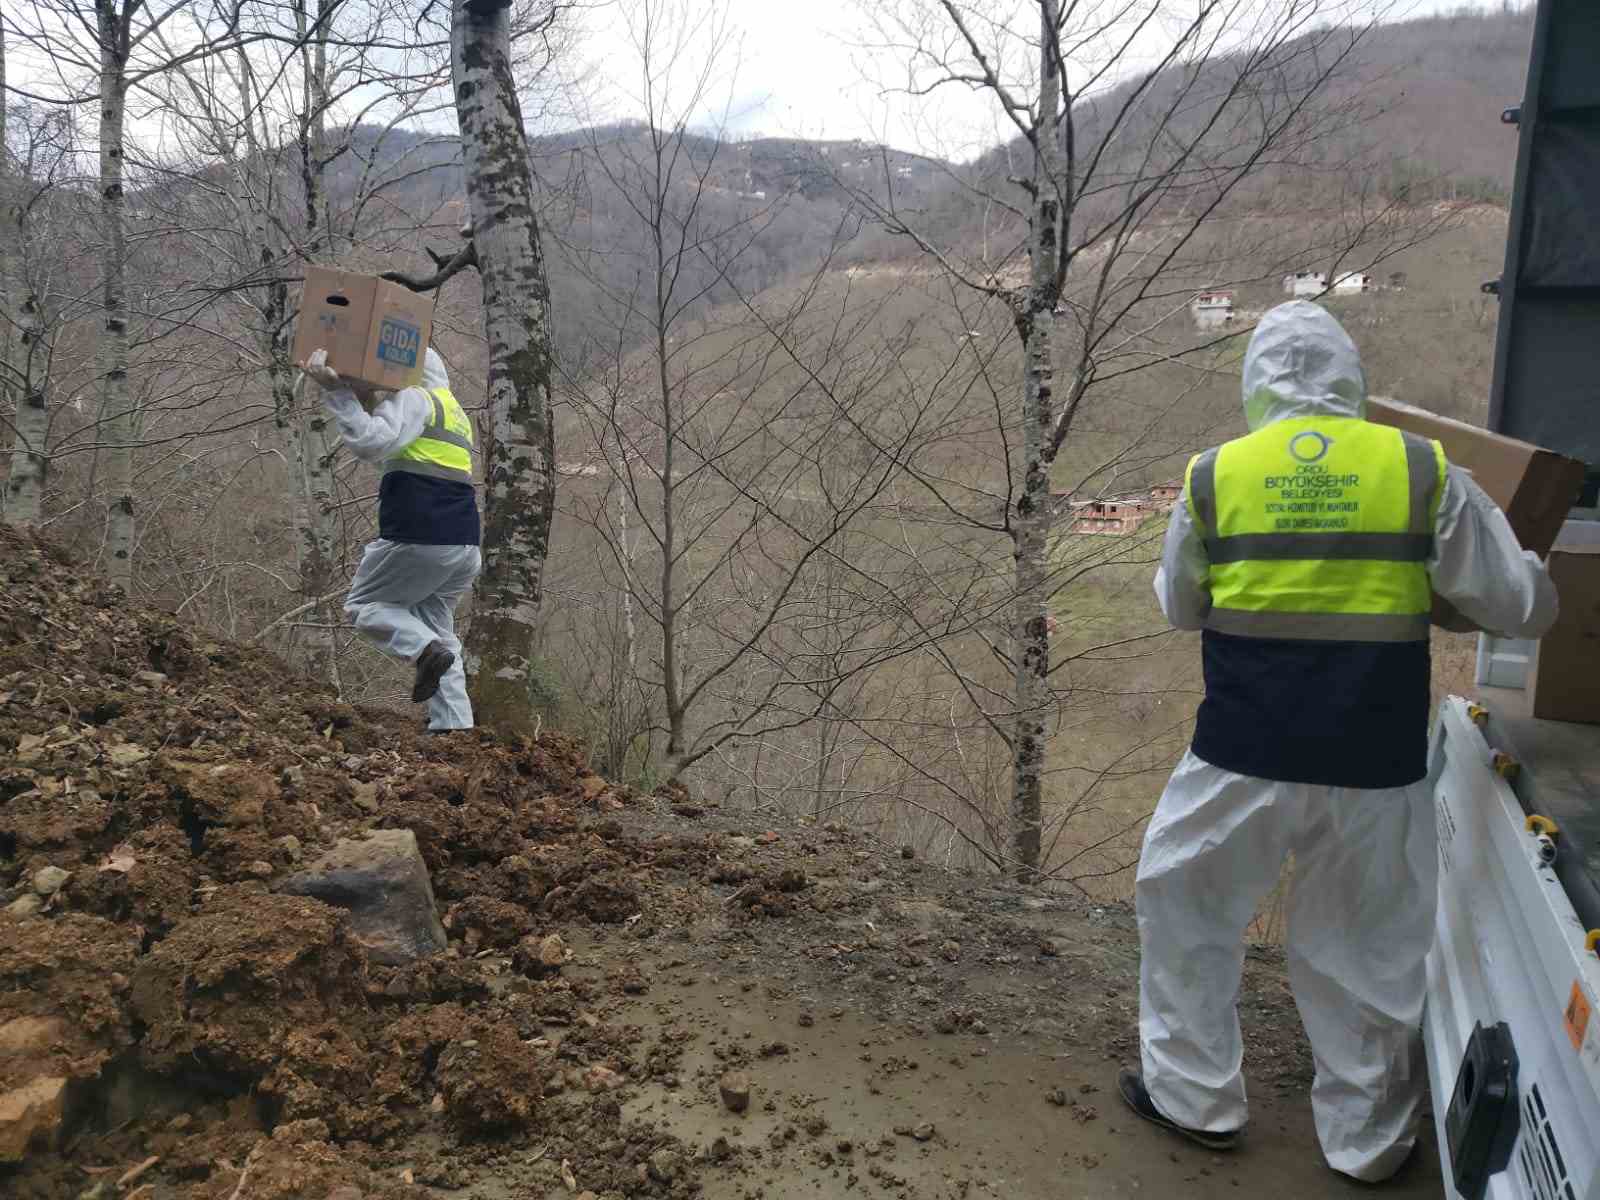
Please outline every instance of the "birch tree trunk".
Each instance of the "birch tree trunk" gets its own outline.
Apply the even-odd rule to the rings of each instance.
[[[1052,327],[1059,290],[1061,196],[1060,137],[1061,66],[1056,47],[1059,0],[1040,0],[1040,95],[1035,137],[1029,241],[1030,281],[1016,306],[1015,324],[1025,357],[1022,386],[1023,478],[1014,516],[1014,538],[1016,610],[1014,636],[1016,728],[1013,736],[1012,853],[1017,874],[1024,879],[1034,876],[1040,865],[1044,773],[1046,768],[1050,653],[1047,579],[1053,518],[1050,489],[1056,404],[1053,389]]]
[[[306,632],[306,647],[311,673],[340,689],[333,609],[322,598],[330,592],[335,555],[333,522],[335,442],[330,439],[328,412],[315,400],[306,400],[304,387],[299,388],[286,429],[292,486],[296,492],[297,553],[301,599],[312,603],[313,617]],[[325,199],[327,79],[326,16],[329,0],[319,0],[316,28],[308,28],[306,0],[296,0],[297,33],[301,41],[302,83],[299,141],[305,210],[305,256],[312,260],[322,253],[330,226]],[[289,352],[287,324],[272,325],[274,366],[288,367]]]
[[[489,365],[487,386],[490,430],[484,448],[485,495],[484,568],[477,585],[467,647],[469,664],[474,665],[473,699],[480,722],[512,730],[531,730],[548,695],[532,650],[554,504],[554,440],[550,409],[553,364],[549,326],[549,286],[535,211],[530,157],[511,65],[508,0],[452,0],[452,76],[461,137],[471,226],[481,275]]]
[[[129,337],[126,304],[126,244],[124,198],[124,117],[128,44],[128,19],[116,0],[96,0],[100,65],[99,176],[104,243],[102,264],[104,325],[101,345],[102,377],[101,417],[104,442],[110,443],[106,455],[109,494],[107,528],[108,575],[113,583],[131,591],[134,541],[133,448],[136,431],[128,384]]]
[[[23,281],[23,296],[18,317],[19,328],[14,360],[7,364],[12,390],[18,396],[14,420],[16,437],[7,484],[4,509],[6,522],[16,526],[27,527],[36,524],[41,514],[43,492],[48,470],[47,441],[49,424],[40,352],[43,333],[42,314],[38,299]],[[1,235],[8,246],[17,232],[14,227]]]
[[[0,21],[0,213],[4,214],[5,234],[0,239],[0,412],[15,408],[6,401],[20,394],[13,358],[16,316],[11,306],[15,303],[15,269],[16,247],[10,230],[12,209],[7,131],[8,99],[5,89],[5,31]],[[6,496],[0,492],[0,517],[6,512]]]
[[[8,98],[5,92],[5,37],[0,27],[0,212],[4,212],[4,223],[0,230],[0,304],[5,315],[0,380],[0,388],[16,400],[12,417],[15,439],[2,509],[7,523],[26,528],[39,520],[48,464],[47,452],[48,420],[44,388],[34,369],[43,328],[38,299],[18,270],[18,251],[25,230],[6,147]]]

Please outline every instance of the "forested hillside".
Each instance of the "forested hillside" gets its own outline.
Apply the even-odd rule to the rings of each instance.
[[[583,735],[608,774],[649,783],[673,777],[746,804],[846,817],[964,861],[1006,863],[1017,518],[1026,478],[1016,297],[1028,278],[1027,141],[1018,139],[968,163],[860,142],[722,138],[687,124],[624,121],[533,136],[557,364],[557,502],[537,677],[527,683],[548,721]],[[353,701],[393,702],[403,689],[397,673],[340,626],[338,599],[373,525],[374,474],[345,455],[287,357],[305,263],[422,275],[461,246],[466,211],[459,146],[419,115],[444,84],[443,18],[423,13],[402,61],[386,38],[382,4],[337,4],[319,68],[274,6],[245,7],[264,33],[248,54],[185,57],[146,40],[125,171],[127,364],[114,391],[102,341],[107,253],[96,174],[90,47],[45,39],[58,4],[40,2],[5,17],[12,55],[58,54],[62,86],[7,95],[4,466],[9,521],[35,525],[100,567],[124,570],[129,596],[205,629],[307,660]],[[1236,331],[1279,297],[1286,272],[1368,270],[1381,290],[1329,301],[1363,345],[1375,388],[1443,411],[1482,414],[1495,312],[1476,285],[1497,272],[1514,139],[1497,114],[1518,99],[1532,17],[1520,9],[1406,21],[1362,33],[1286,25],[1254,61],[1193,46],[1157,76],[1071,93],[1084,187],[1066,234],[1052,353],[1071,425],[1045,471],[1057,503],[1140,492],[1179,473],[1186,454],[1236,428]],[[1042,596],[1054,623],[1045,786],[1053,870],[1089,881],[1119,869],[1192,709],[1193,652],[1163,635],[1146,586],[1159,520],[1122,539],[1053,530]],[[435,340],[470,411],[483,405],[486,362],[478,282],[469,270],[439,290]],[[1189,298],[1211,287],[1233,291],[1238,318],[1218,331],[1193,328]],[[552,63],[580,49],[550,37],[528,42],[529,97],[556,86]],[[657,98],[662,113],[693,111],[702,83]],[[1276,130],[1264,122],[1275,95],[1305,97]],[[343,102],[318,87],[358,79]]]

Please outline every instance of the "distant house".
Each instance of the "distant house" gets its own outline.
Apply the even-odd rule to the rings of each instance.
[[[1153,506],[1160,512],[1170,512],[1182,496],[1183,480],[1173,480],[1155,485],[1150,489],[1150,499]]]
[[[1151,486],[1148,491],[1116,497],[1077,500],[1069,493],[1053,493],[1052,498],[1057,513],[1064,519],[1065,531],[1070,534],[1109,536],[1127,536],[1136,533],[1149,519],[1171,512],[1181,496],[1183,487],[1182,480],[1171,480]]]
[[[1197,294],[1191,301],[1190,308],[1195,325],[1201,329],[1211,329],[1225,325],[1233,320],[1235,312],[1234,292],[1230,291],[1205,291]]]
[[[1307,270],[1297,272],[1283,276],[1283,292],[1295,298],[1314,297],[1327,290],[1327,273]]]
[[[1363,272],[1350,272],[1337,277],[1333,286],[1334,294],[1360,294],[1374,291],[1374,285],[1370,274]]]
[[[1070,519],[1067,527],[1069,533],[1109,536],[1126,536],[1135,533],[1144,522],[1155,513],[1154,507],[1143,497],[1118,498],[1069,502]]]

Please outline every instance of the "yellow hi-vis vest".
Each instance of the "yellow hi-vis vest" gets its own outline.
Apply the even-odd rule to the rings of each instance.
[[[473,484],[471,453],[474,443],[471,421],[448,389],[440,388],[428,392],[433,404],[422,434],[397,455],[384,461],[384,473],[398,471]]]
[[[1447,463],[1439,443],[1355,418],[1307,417],[1279,421],[1192,459],[1186,477],[1189,512],[1206,541],[1212,608],[1205,627],[1220,633],[1263,638],[1387,642],[1427,640],[1432,589],[1426,572]]]

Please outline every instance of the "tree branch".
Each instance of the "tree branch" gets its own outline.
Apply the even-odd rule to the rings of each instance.
[[[398,271],[382,272],[380,278],[397,283],[416,293],[433,291],[439,288],[452,277],[468,267],[477,268],[479,264],[475,242],[469,241],[464,248],[448,259],[429,248],[424,248],[438,269],[433,275],[419,279]]]

